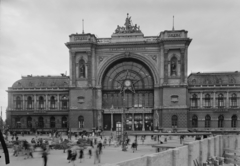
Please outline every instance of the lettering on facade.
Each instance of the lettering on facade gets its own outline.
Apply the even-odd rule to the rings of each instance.
[[[88,40],[88,38],[87,37],[77,36],[73,38],[75,39],[73,40]]]
[[[143,47],[137,47],[135,48],[111,48],[108,50],[113,51],[120,51],[133,50],[144,50],[147,48]]]
[[[34,113],[37,114],[46,114],[47,113],[46,110],[34,110]]]
[[[168,37],[181,37],[181,34],[179,33],[170,33],[169,32]]]

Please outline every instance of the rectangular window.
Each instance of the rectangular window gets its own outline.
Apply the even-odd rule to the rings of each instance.
[[[178,103],[178,96],[176,95],[172,95],[171,98],[171,102],[174,103]]]

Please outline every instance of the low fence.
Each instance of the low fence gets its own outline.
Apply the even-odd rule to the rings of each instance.
[[[213,137],[212,137],[201,140],[188,143],[184,146],[168,150],[158,153],[156,153],[137,158],[132,159],[114,164],[106,164],[106,166],[161,166],[192,166],[196,165],[193,163],[199,163],[199,165],[202,165],[210,157],[216,156],[221,157],[223,156],[223,149],[227,148],[234,149],[240,148],[240,136],[238,135],[221,135]]]

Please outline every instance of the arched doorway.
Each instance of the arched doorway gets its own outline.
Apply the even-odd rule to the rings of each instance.
[[[83,116],[79,116],[78,119],[79,128],[81,129],[84,128],[84,117]]]
[[[105,129],[116,129],[116,123],[122,121],[122,114],[124,108],[127,115],[126,116],[126,130],[144,130],[146,124],[147,130],[152,130],[153,120],[152,110],[151,110],[154,106],[154,82],[152,74],[148,67],[140,61],[135,59],[127,58],[115,62],[109,66],[103,76],[102,83],[102,106],[103,110],[110,110],[110,112],[104,111],[103,118],[103,125]],[[146,115],[142,112],[146,111]],[[138,111],[133,112],[133,109]]]
[[[50,128],[55,128],[55,117],[52,116],[50,119]]]
[[[32,128],[32,119],[29,115],[29,117],[27,117],[27,128]]]
[[[44,126],[44,122],[43,117],[39,117],[38,120],[38,126],[39,128],[43,128]]]

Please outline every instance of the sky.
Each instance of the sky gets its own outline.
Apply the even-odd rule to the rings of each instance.
[[[118,25],[123,26],[128,12],[131,17],[134,24],[140,25],[141,29],[145,36],[156,36],[162,31],[172,29],[172,20],[173,14],[175,19],[175,30],[187,30],[189,38],[193,39],[188,49],[188,73],[195,72],[211,72],[234,71],[240,71],[240,0],[234,0],[154,0],[62,0],[0,0],[0,103],[4,120],[6,117],[5,113],[7,106],[7,94],[6,90],[15,82],[25,75],[60,75],[60,73],[69,73],[69,53],[65,43],[69,41],[69,34],[82,33],[82,19],[84,19],[84,29],[85,33],[91,33],[100,38],[110,37]]]

